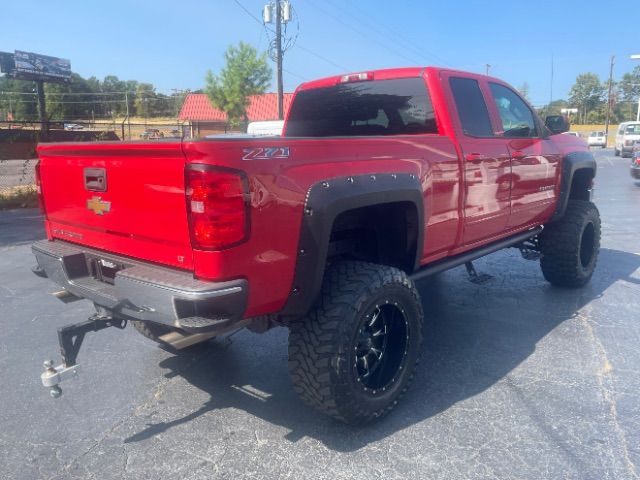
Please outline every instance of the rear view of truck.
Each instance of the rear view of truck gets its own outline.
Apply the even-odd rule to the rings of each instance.
[[[52,388],[52,394],[60,395],[58,384],[65,376],[75,374],[79,344],[72,341],[74,337],[109,326],[125,326],[128,319],[145,335],[157,341],[180,347],[211,337],[237,325],[245,310],[247,294],[246,280],[241,278],[224,281],[204,281],[194,278],[194,248],[203,250],[225,248],[241,241],[248,235],[247,180],[239,173],[200,164],[187,164],[180,142],[165,143],[105,144],[60,144],[39,146],[38,182],[41,205],[46,217],[47,241],[38,242],[32,246],[38,265],[36,272],[49,278],[63,288],[59,295],[67,301],[85,298],[95,303],[98,312],[91,319],[65,331],[60,337],[64,364],[59,367],[48,366],[43,378]]]
[[[596,266],[600,236],[599,213],[590,200],[596,164],[583,142],[573,143],[559,133],[569,129],[564,117],[550,117],[545,125],[515,91],[498,79],[429,67],[380,70],[337,76],[302,84],[296,93],[281,137],[230,136],[180,142],[139,143],[59,144],[40,146],[39,186],[48,239],[33,245],[38,272],[63,288],[56,295],[67,300],[86,298],[96,305],[96,313],[86,321],[58,330],[63,362],[59,367],[47,361],[41,382],[59,397],[59,383],[78,372],[77,355],[85,333],[130,323],[147,338],[179,348],[243,327],[260,333],[278,325],[289,328],[288,364],[293,388],[309,406],[351,425],[373,420],[390,412],[408,389],[422,348],[423,306],[414,280],[465,264],[473,282],[481,280],[470,262],[505,247],[518,247],[525,258],[540,261],[543,274],[549,283],[576,288],[588,283]]]

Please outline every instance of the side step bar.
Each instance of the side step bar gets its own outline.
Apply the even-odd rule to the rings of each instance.
[[[539,226],[505,239],[490,244],[483,247],[432,263],[416,271],[410,275],[410,278],[415,281],[444,271],[452,268],[472,261],[505,248],[512,247],[525,241],[539,234],[543,231],[544,226]]]

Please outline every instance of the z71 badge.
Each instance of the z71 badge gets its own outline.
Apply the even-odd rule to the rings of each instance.
[[[289,147],[263,147],[261,148],[247,148],[243,149],[243,160],[255,160],[278,159],[289,158]]]

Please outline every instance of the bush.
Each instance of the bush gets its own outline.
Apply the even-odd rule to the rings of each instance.
[[[36,207],[38,206],[37,192],[35,185],[25,185],[21,186],[11,187],[0,190],[0,209]]]

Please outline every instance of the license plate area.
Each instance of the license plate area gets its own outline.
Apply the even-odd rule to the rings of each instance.
[[[116,273],[121,270],[128,267],[128,265],[113,261],[114,260],[92,256],[87,256],[87,264],[90,276],[99,281],[112,285],[114,285]]]

